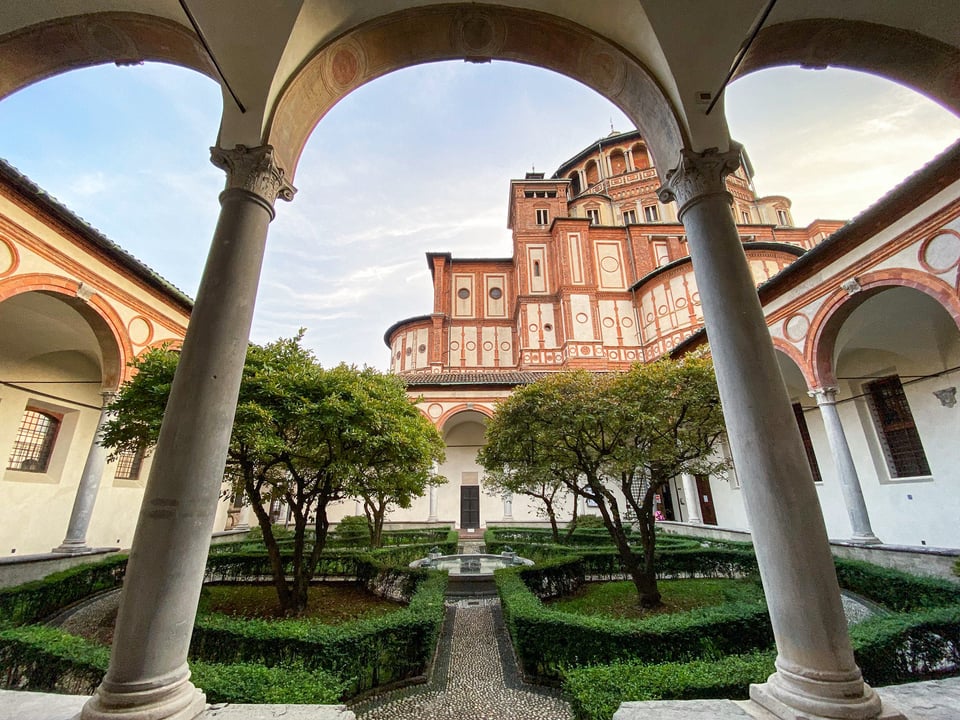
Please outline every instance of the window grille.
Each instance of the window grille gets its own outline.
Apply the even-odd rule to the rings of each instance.
[[[135,480],[139,478],[140,473],[145,454],[142,447],[132,451],[128,450],[123,451],[117,456],[115,478],[120,479]]]
[[[41,473],[46,472],[60,424],[60,420],[57,416],[28,406],[23,416],[8,463],[8,469]]]
[[[869,382],[865,387],[870,408],[880,442],[891,476],[897,478],[930,475],[930,470],[910,408],[899,377],[895,375]]]

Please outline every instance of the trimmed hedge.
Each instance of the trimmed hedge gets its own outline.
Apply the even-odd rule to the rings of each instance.
[[[544,682],[557,682],[565,668],[627,660],[655,663],[717,657],[772,646],[773,638],[765,604],[743,602],[632,621],[574,615],[546,608],[525,583],[525,569],[508,569],[495,572],[501,598],[505,621],[512,637],[518,660],[525,674]]]
[[[300,662],[308,671],[321,670],[346,680],[345,696],[349,697],[382,684],[423,674],[432,657],[444,614],[443,598],[447,579],[445,574],[421,571],[407,571],[407,575],[420,580],[406,608],[374,618],[364,618],[337,626],[327,626],[304,620],[246,620],[215,614],[199,616],[196,621],[191,646],[191,656],[201,660],[237,663],[259,663],[271,667]],[[384,570],[393,579],[385,581],[381,575],[370,582],[395,584],[404,571],[394,568]]]
[[[60,610],[95,594],[120,587],[126,570],[127,555],[116,555],[98,562],[79,566],[50,575],[42,579],[11,588],[0,589],[0,627],[7,627],[36,622],[52,615]]]
[[[867,562],[834,558],[839,583],[841,587],[863,596],[894,611],[911,611],[924,608],[941,607],[960,604],[960,585],[944,580],[933,578],[914,576],[904,572],[874,565]]]
[[[706,699],[713,698],[747,699],[750,683],[763,683],[774,670],[775,653],[767,651],[744,655],[733,655],[714,661],[697,660],[684,663],[665,663],[659,664],[623,663],[570,670],[565,673],[563,687],[569,697],[576,720],[610,720],[622,702],[631,701]]]
[[[110,652],[108,648],[48,627],[33,625],[0,631],[0,661],[6,672],[6,686],[28,691],[89,695],[95,691],[107,669]],[[278,667],[267,667],[251,664],[228,665],[198,662],[191,662],[192,681],[205,692],[208,702],[327,704],[337,703],[346,686],[345,682],[328,673],[318,670],[310,671],[297,664]]]

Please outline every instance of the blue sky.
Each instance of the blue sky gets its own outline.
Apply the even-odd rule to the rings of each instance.
[[[319,125],[307,146],[295,180],[299,193],[292,204],[278,202],[278,215],[271,228],[252,337],[260,343],[307,327],[306,341],[326,366],[342,361],[385,368],[389,360],[381,335],[395,320],[431,312],[432,292],[424,252],[449,251],[460,256],[509,256],[511,247],[506,218],[509,181],[534,167],[548,173],[610,129],[627,130],[630,124],[609,102],[575,82],[541,69],[509,64],[440,63],[403,70],[363,86],[335,107]],[[69,73],[27,88],[0,103],[0,154],[74,211],[190,295],[194,296],[216,219],[223,176],[207,159],[216,135],[221,103],[218,87],[202,76],[171,66],[147,65],[139,67],[100,67]],[[791,196],[796,221],[851,218],[959,136],[960,120],[919,95],[888,82],[852,72],[779,69],[748,76],[729,87],[726,103],[732,134],[746,146],[755,167],[758,193]]]

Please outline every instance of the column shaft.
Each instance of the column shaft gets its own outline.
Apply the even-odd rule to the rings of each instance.
[[[192,684],[186,661],[224,469],[248,341],[268,226],[273,216],[272,204],[278,193],[293,194],[273,162],[271,148],[238,148],[233,151],[213,150],[214,162],[228,170],[228,188],[220,195],[221,211],[169,398],[138,521],[123,590],[108,672],[95,696],[85,706],[81,716],[85,720],[161,720],[194,718],[204,711],[205,698]]]
[[[751,697],[779,717],[876,718],[880,709],[879,697],[864,683],[851,648],[836,575],[816,491],[747,260],[730,209],[732,200],[722,179],[739,165],[738,148],[727,153],[682,151],[680,166],[669,173],[659,196],[662,201],[678,200],[680,218],[686,231],[730,441],[742,488],[778,651],[777,670],[764,685],[751,687]]]
[[[683,473],[681,477],[686,503],[688,517],[686,519],[687,523],[702,524],[703,522],[700,506],[700,500],[696,480],[690,473]]]
[[[438,520],[437,511],[437,490],[436,486],[432,485],[429,488],[429,514],[427,519],[430,523]]]
[[[52,552],[70,554],[84,552],[90,550],[87,544],[86,537],[99,489],[106,462],[108,452],[100,443],[103,427],[108,417],[108,407],[115,396],[115,392],[104,392],[102,408],[78,486],[65,538],[59,547],[53,548]]]
[[[817,401],[824,424],[826,434],[837,470],[841,489],[853,532],[852,541],[865,544],[876,544],[881,542],[873,532],[857,472],[836,405],[836,388],[821,388],[810,393]]]

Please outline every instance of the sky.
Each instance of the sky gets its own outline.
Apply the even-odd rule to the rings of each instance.
[[[330,111],[310,137],[294,181],[299,193],[292,203],[277,202],[277,217],[271,225],[251,339],[262,343],[307,329],[305,340],[325,366],[343,362],[387,369],[390,356],[381,336],[396,320],[432,312],[432,289],[424,253],[441,250],[462,257],[508,257],[512,250],[506,223],[509,181],[533,169],[551,174],[561,163],[612,130],[625,131],[632,127],[614,105],[578,83],[548,71],[516,64],[447,62],[404,69],[359,88]],[[222,106],[218,87],[208,78],[174,66],[150,64],[136,67],[105,66],[71,72],[25,88],[0,103],[0,155],[69,208],[192,297],[196,292],[219,209],[217,198],[225,176],[208,162]],[[747,76],[727,88],[726,110],[732,136],[744,144],[754,167],[757,193],[791,197],[795,222],[803,226],[816,218],[851,219],[960,136],[960,120],[922,96],[884,80],[851,71],[778,69]]]

